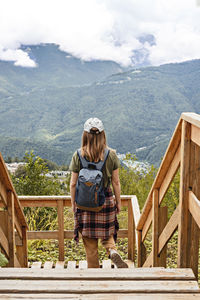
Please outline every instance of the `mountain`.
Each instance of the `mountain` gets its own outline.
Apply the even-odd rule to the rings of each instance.
[[[68,66],[60,64],[56,52],[60,52],[55,45],[50,45],[49,56],[48,55],[47,46],[35,46],[31,48],[32,54],[38,64],[38,68],[31,69],[16,67],[10,63],[0,62],[0,136],[0,150],[4,156],[23,156],[26,149],[34,149],[36,153],[45,158],[52,159],[58,163],[68,163],[74,150],[80,146],[81,136],[83,125],[86,119],[95,115],[104,121],[109,145],[114,148],[120,153],[135,152],[139,160],[145,160],[158,165],[168,143],[175,126],[182,112],[190,111],[200,113],[200,59],[177,64],[169,64],[156,67],[148,67],[123,71],[121,67],[115,63],[109,62],[93,62],[83,63],[79,60],[72,57],[70,71]],[[53,60],[52,51],[57,58]],[[1,69],[4,65],[5,74]],[[69,58],[63,57],[67,62]],[[56,71],[53,73],[53,65]]]

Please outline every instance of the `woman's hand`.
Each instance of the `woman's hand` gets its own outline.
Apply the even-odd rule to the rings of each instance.
[[[72,204],[72,210],[74,214],[76,210],[76,205],[74,201]]]
[[[119,214],[121,210],[121,200],[116,202],[117,214]]]

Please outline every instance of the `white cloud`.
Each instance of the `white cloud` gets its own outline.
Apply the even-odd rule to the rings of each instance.
[[[133,51],[140,50],[144,52],[149,52],[149,59],[152,64],[156,65],[169,62],[178,62],[190,59],[200,58],[200,7],[196,5],[195,0],[123,0],[41,0],[0,0],[0,59],[5,60],[13,60],[16,65],[34,67],[35,63],[28,56],[28,54],[20,49],[20,45],[35,45],[41,43],[55,43],[59,45],[61,49],[67,52],[85,60],[99,59],[112,60],[125,65],[131,64],[132,60]],[[152,34],[155,38],[156,44],[142,43],[139,38],[147,34]]]

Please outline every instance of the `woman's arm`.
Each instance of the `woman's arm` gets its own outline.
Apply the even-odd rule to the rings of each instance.
[[[70,183],[70,187],[71,201],[72,209],[74,213],[75,211],[75,199],[76,185],[78,177],[78,173],[72,172]]]
[[[121,200],[120,196],[121,190],[120,186],[119,173],[119,169],[117,169],[112,172],[112,177],[111,179],[113,188],[116,201],[117,211],[117,213],[119,213],[121,209]]]

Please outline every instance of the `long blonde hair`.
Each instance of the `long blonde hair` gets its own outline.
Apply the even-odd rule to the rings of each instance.
[[[85,131],[83,131],[82,138],[81,150],[81,154],[82,156],[87,158],[89,161],[93,162],[97,162],[104,159],[104,151],[107,146],[105,131],[99,132],[96,128],[92,128],[93,132],[94,132],[97,130],[98,134],[95,133],[89,133]]]

